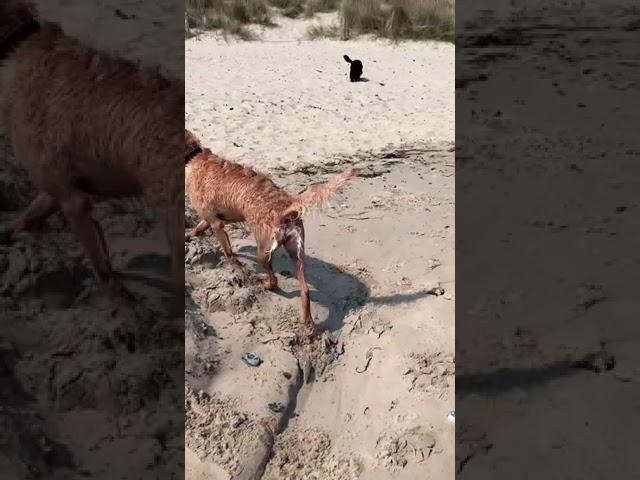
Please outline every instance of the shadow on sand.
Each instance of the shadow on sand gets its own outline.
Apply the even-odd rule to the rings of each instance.
[[[370,287],[365,283],[355,276],[340,269],[331,264],[317,258],[307,255],[305,259],[305,266],[306,280],[311,288],[311,301],[328,309],[328,318],[317,326],[322,330],[327,330],[331,332],[338,330],[343,326],[345,317],[353,310],[368,304],[379,305],[398,305],[412,302],[431,295],[426,290],[375,297],[371,296]],[[282,252],[275,254],[273,266],[276,273],[286,277],[292,278],[293,266],[286,255]],[[244,246],[237,253],[238,257],[251,261],[251,269],[261,273],[262,269],[257,264],[255,247]],[[273,292],[284,298],[291,299],[300,297],[299,289],[284,291],[280,287]]]

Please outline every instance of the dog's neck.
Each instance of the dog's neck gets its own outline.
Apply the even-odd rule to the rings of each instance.
[[[9,30],[9,33],[0,37],[0,60],[5,60],[9,55],[32,35],[40,31],[41,27],[39,22],[32,18],[16,24],[13,28]]]
[[[202,148],[199,146],[195,146],[186,154],[185,159],[185,165],[186,165],[194,158],[198,155],[203,152]]]

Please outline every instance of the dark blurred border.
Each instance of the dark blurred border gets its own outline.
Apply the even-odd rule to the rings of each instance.
[[[53,214],[41,231],[23,233],[13,238],[5,227],[21,213],[35,194],[24,167],[13,154],[3,118],[0,122],[0,478],[8,480],[97,478],[112,479],[184,479],[184,295],[171,289],[168,246],[157,219],[141,201],[107,202],[96,207],[93,213],[107,235],[113,267],[136,297],[138,312],[133,316],[110,303],[110,299],[96,288],[84,255],[61,214]],[[184,5],[176,0],[98,1],[37,0],[38,9],[43,19],[58,23],[66,33],[86,45],[141,66],[159,70],[170,82],[184,83]],[[185,114],[165,119],[181,139]],[[174,174],[181,179],[184,174],[181,168]]]
[[[638,395],[640,386],[638,302],[639,258],[637,246],[640,180],[638,87],[640,83],[637,43],[640,26],[640,7],[629,0],[609,0],[605,2],[512,0],[481,2],[461,0],[457,1],[456,86],[456,261],[457,265],[456,344],[456,464],[459,478],[632,478],[637,476]]]

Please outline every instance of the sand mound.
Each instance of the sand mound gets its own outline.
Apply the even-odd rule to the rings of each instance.
[[[222,400],[201,391],[197,393],[187,386],[185,396],[185,425],[186,445],[200,457],[214,462],[221,467],[234,479],[252,477],[244,472],[253,471],[265,464],[273,442],[273,435],[266,426],[253,416],[237,410],[238,401]]]

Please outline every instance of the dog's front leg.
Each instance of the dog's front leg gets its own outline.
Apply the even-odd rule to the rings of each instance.
[[[246,274],[242,265],[233,252],[231,248],[230,240],[224,228],[223,222],[219,220],[209,222],[214,233],[221,246],[226,257],[231,264],[232,268],[239,274],[242,281],[246,281]]]
[[[258,245],[258,260],[263,267],[266,273],[267,277],[263,281],[263,285],[266,290],[275,290],[278,285],[277,279],[273,271],[272,264],[272,252],[267,252],[262,245]]]
[[[301,293],[301,301],[302,305],[301,312],[302,319],[305,325],[312,331],[315,329],[310,308],[310,296],[308,284],[306,282],[304,268],[304,231],[301,227],[285,239],[284,246],[295,267],[296,276],[299,282]]]
[[[78,191],[72,191],[63,196],[60,202],[61,208],[74,232],[77,236],[90,262],[96,281],[103,287],[107,287],[112,293],[121,298],[130,299],[130,295],[116,280],[113,274],[106,245],[101,228],[91,215],[91,203],[87,195]]]

